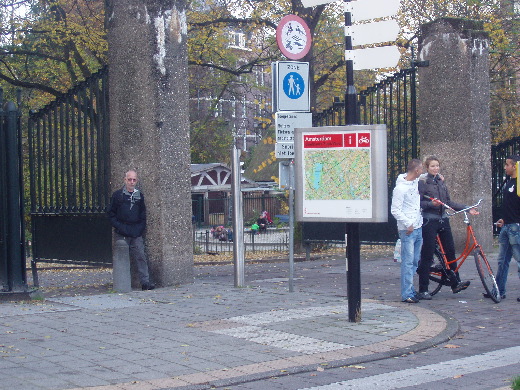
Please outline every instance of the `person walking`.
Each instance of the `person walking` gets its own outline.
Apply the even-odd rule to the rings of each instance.
[[[144,243],[142,235],[146,227],[146,207],[143,193],[135,187],[138,180],[136,170],[129,170],[125,175],[124,181],[125,185],[120,189],[114,192],[112,195],[108,212],[109,220],[115,231],[115,240],[125,240],[129,246],[130,256],[137,262],[137,268],[142,290],[153,290],[156,286],[150,282],[148,264],[144,249]]]
[[[392,214],[397,221],[397,225],[399,236],[401,240],[401,301],[407,303],[418,303],[419,299],[413,285],[413,277],[417,269],[421,251],[422,241],[422,219],[420,205],[420,197],[418,189],[418,179],[421,174],[423,169],[421,160],[416,159],[411,159],[407,166],[407,172],[399,175],[396,181],[396,185],[393,191],[391,210]]]
[[[450,199],[448,190],[443,178],[440,174],[440,166],[439,159],[434,156],[428,156],[425,160],[424,165],[427,171],[419,180],[418,186],[421,199],[421,205],[423,216],[423,227],[422,231],[423,239],[423,245],[418,269],[419,279],[419,295],[420,299],[431,300],[433,296],[428,292],[429,282],[429,274],[436,246],[436,238],[438,234],[449,262],[456,259],[455,252],[455,246],[448,217],[446,214],[446,207],[441,204],[441,202],[447,205],[457,211],[469,207],[455,202]],[[465,289],[470,285],[470,281],[462,282],[458,273],[453,271],[457,266],[457,262],[450,263],[450,273],[449,277],[453,294],[457,293]],[[468,212],[473,215],[479,214],[475,208],[471,208]]]
[[[506,157],[504,168],[506,176],[506,180],[503,186],[503,198],[501,214],[501,218],[496,222],[496,226],[501,228],[499,236],[499,253],[497,258],[498,266],[498,271],[496,275],[496,280],[500,295],[502,299],[506,299],[506,285],[511,258],[514,257],[518,266],[518,274],[520,278],[520,198],[517,193],[517,175],[516,164],[520,160],[520,156],[516,155],[511,155]],[[491,298],[489,294],[484,293],[484,297]],[[516,301],[520,301],[520,296]]]

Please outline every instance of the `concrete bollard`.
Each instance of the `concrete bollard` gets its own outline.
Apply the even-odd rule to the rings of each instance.
[[[114,291],[121,293],[129,292],[132,290],[131,285],[131,277],[130,262],[129,247],[125,240],[117,240],[114,245],[113,262],[113,287]]]

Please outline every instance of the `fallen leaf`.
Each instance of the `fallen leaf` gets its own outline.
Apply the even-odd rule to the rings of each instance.
[[[360,365],[350,365],[347,367],[351,368],[360,369],[365,369],[365,367]]]
[[[465,375],[457,375],[452,378],[454,379],[458,379],[463,377]]]
[[[322,367],[317,367],[317,371],[322,372],[324,372],[326,370]]]
[[[485,329],[485,327],[483,326],[477,326],[477,328],[481,329]]]
[[[452,344],[448,344],[443,347],[445,348],[460,348],[460,346]]]

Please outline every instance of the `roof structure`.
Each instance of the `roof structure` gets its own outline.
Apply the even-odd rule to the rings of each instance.
[[[232,177],[231,169],[226,164],[220,163],[210,163],[208,164],[191,164],[191,182],[192,192],[226,191],[231,191]],[[242,179],[242,187],[257,187],[257,183],[244,177]]]

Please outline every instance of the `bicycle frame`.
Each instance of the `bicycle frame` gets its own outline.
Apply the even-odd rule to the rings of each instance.
[[[448,269],[451,269],[450,265],[456,262],[459,262],[457,266],[453,271],[457,272],[469,255],[470,256],[473,252],[477,248],[482,251],[482,248],[476,239],[474,231],[468,220],[463,221],[467,224],[466,230],[466,234],[465,247],[460,256],[453,260],[449,261],[448,260],[441,241],[439,236],[436,237],[437,243],[441,254],[445,264]]]
[[[473,252],[477,248],[484,254],[483,250],[477,240],[469,219],[468,212],[471,209],[478,206],[482,200],[479,200],[476,205],[471,206],[465,209],[451,213],[447,213],[448,217],[458,214],[463,212],[465,217],[463,222],[466,224],[466,234],[465,247],[460,256],[453,260],[449,261],[448,260],[441,241],[439,235],[436,236],[437,244],[440,250],[441,255],[445,264],[448,269],[452,269],[450,267],[451,264],[461,261],[453,271],[456,272],[458,271],[464,262]],[[449,206],[444,205],[452,210]]]

